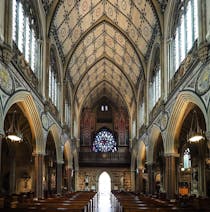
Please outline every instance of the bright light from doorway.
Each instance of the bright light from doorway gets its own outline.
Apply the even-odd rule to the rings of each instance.
[[[104,194],[108,193],[108,195],[111,191],[111,180],[109,174],[106,172],[104,172],[100,175],[99,180],[99,192],[100,194]]]
[[[107,172],[103,172],[99,177],[98,192],[99,196],[98,209],[99,212],[111,212],[111,199],[110,201],[111,193],[111,179],[108,173]]]

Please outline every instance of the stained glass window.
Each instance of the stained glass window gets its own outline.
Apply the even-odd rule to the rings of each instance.
[[[113,134],[108,130],[104,128],[100,130],[96,135],[93,143],[93,147],[92,148],[94,152],[116,152],[117,150],[117,145]]]

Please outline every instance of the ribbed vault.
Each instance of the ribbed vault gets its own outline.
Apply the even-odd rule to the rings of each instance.
[[[136,104],[136,92],[142,79],[145,80],[145,68],[146,60],[150,53],[155,37],[160,30],[158,16],[156,9],[157,5],[153,0],[59,0],[52,0],[47,3],[43,0],[43,5],[47,14],[53,14],[50,23],[50,36],[54,37],[58,49],[65,69],[65,77],[70,83],[73,91],[74,101],[80,108],[86,104],[86,106],[91,102],[97,102],[102,96],[106,96],[112,101],[118,101],[129,108]]]
[[[119,91],[115,88],[109,83],[106,81],[104,81],[99,84],[92,90],[91,91],[84,101],[84,107],[88,108],[92,108],[96,103],[96,102],[104,97],[105,97],[111,101],[113,105],[117,103],[118,108],[123,107],[127,104],[124,101],[124,100]]]

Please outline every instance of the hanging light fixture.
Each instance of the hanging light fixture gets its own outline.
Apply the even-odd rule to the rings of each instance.
[[[205,139],[204,134],[202,130],[199,125],[197,114],[196,110],[194,110],[192,115],[192,119],[190,128],[189,133],[187,137],[187,140],[191,143],[199,142],[200,141]]]
[[[6,133],[6,138],[7,138],[13,142],[19,142],[19,143],[23,141],[23,136],[19,129],[18,127],[17,129],[17,122],[15,118],[16,118],[15,115],[16,115],[16,111],[14,111],[12,115],[12,119],[11,124],[9,128]]]

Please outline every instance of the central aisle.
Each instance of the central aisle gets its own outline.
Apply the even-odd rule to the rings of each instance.
[[[111,199],[111,194],[109,193],[99,193],[98,196],[99,194],[98,199],[98,212],[114,212],[114,210],[112,210]]]
[[[97,212],[114,212],[114,210],[112,210],[111,203],[111,179],[108,173],[103,171],[99,178],[99,183],[98,200],[98,208]]]

